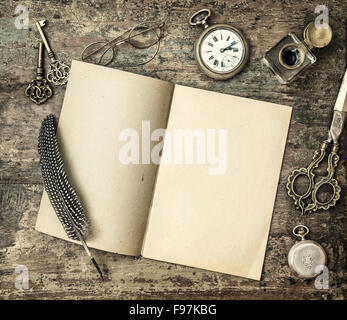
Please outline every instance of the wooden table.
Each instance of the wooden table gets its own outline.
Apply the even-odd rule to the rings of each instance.
[[[304,25],[315,18],[314,8],[322,1],[287,0],[283,1],[258,0],[218,1],[123,1],[119,0],[93,1],[74,0],[56,1],[10,1],[0,3],[0,237],[0,299],[148,299],[186,298],[191,299],[344,299],[346,292],[346,176],[347,138],[342,136],[341,158],[336,175],[342,189],[342,197],[335,207],[326,212],[315,213],[304,218],[297,212],[287,195],[285,185],[288,174],[293,168],[307,165],[320,141],[326,137],[339,87],[346,65],[346,4],[344,0],[326,1],[334,34],[331,44],[317,53],[318,61],[291,85],[280,85],[261,63],[263,54],[290,31],[302,37]],[[42,119],[50,113],[59,115],[66,87],[54,87],[54,97],[46,104],[37,107],[24,96],[24,90],[35,73],[37,52],[34,48],[40,38],[34,22],[45,17],[49,22],[45,30],[58,57],[67,62],[79,58],[82,50],[91,41],[103,38],[109,39],[140,21],[149,20],[166,20],[167,28],[158,57],[146,66],[126,70],[190,86],[292,106],[293,114],[286,148],[261,281],[255,281],[146,259],[129,257],[92,250],[110,280],[100,284],[90,262],[80,246],[39,233],[34,228],[43,188],[37,148],[37,138]],[[199,71],[193,56],[193,43],[202,30],[188,25],[189,15],[202,7],[209,7],[214,13],[213,22],[228,22],[240,28],[246,36],[251,48],[250,59],[244,71],[233,79],[225,82],[212,81]],[[319,242],[326,250],[329,261],[329,289],[315,289],[314,280],[302,281],[293,276],[287,264],[287,253],[295,241],[290,230],[301,221],[311,228],[310,238]],[[17,290],[14,286],[16,265],[27,265],[30,281],[28,290]],[[15,29],[15,8],[20,3],[29,8],[29,29]],[[125,47],[119,57],[132,55]]]

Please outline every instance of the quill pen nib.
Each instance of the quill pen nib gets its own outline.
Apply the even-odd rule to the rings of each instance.
[[[92,261],[100,276],[103,281],[104,279],[104,278],[101,270],[95,259],[92,257],[91,260]]]
[[[84,239],[84,238],[78,229],[77,228],[75,229],[78,236],[85,250],[93,263],[93,264],[97,270],[102,280],[104,280],[104,278],[101,270],[99,266],[96,261],[91,254],[91,253]]]

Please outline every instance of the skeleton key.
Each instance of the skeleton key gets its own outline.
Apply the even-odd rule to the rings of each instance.
[[[33,79],[28,86],[25,92],[27,97],[29,97],[31,101],[32,101],[38,105],[43,103],[49,99],[52,95],[53,94],[52,90],[47,81],[43,76],[43,44],[41,41],[39,44],[38,65],[37,63],[36,79]]]
[[[46,24],[46,20],[41,20],[36,23],[36,26],[38,29],[51,61],[47,75],[47,80],[51,82],[56,85],[63,85],[67,83],[69,76],[70,71],[70,67],[61,61],[57,60],[54,53],[51,48],[48,42],[42,29]]]

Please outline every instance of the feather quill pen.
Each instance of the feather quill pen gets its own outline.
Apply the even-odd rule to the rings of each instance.
[[[100,268],[92,256],[88,247],[85,241],[85,236],[87,228],[86,219],[83,208],[74,189],[71,187],[64,169],[64,164],[60,152],[56,135],[56,120],[53,114],[49,114],[42,122],[38,140],[38,150],[40,157],[41,170],[45,188],[55,212],[63,226],[66,233],[69,238],[75,240],[80,241],[98,272],[103,281],[103,275]]]

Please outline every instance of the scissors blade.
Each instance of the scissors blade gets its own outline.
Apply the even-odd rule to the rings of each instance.
[[[347,112],[347,96],[346,98],[347,90],[347,70],[346,70],[340,89],[335,105],[334,110],[345,112]]]

